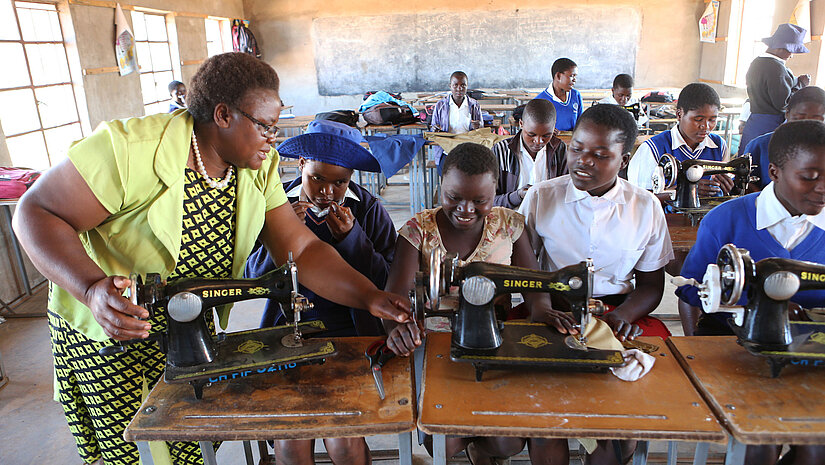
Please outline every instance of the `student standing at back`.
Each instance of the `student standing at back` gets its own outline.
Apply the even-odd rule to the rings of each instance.
[[[556,129],[560,131],[572,131],[583,110],[583,105],[581,94],[574,88],[577,75],[577,64],[568,58],[559,58],[551,66],[552,84],[534,98],[552,101],[556,109]]]
[[[689,159],[700,159],[727,162],[729,158],[729,149],[723,138],[711,132],[715,127],[721,103],[718,94],[707,84],[693,83],[684,87],[679,95],[676,112],[678,122],[671,130],[660,133],[641,144],[630,161],[628,169],[628,181],[635,185],[649,190],[653,188],[652,177],[661,157],[666,153],[672,154],[679,162]],[[727,195],[733,186],[733,181],[724,174],[701,179],[698,188],[699,196],[706,197],[723,194]],[[660,194],[660,200],[664,199],[665,194]]]
[[[556,115],[554,104],[542,99],[533,99],[524,108],[523,117],[519,121],[519,130],[514,137],[497,142],[492,149],[496,156],[499,169],[499,176],[496,188],[495,205],[518,209],[527,191],[532,185],[544,180],[567,174],[566,151],[566,144],[554,134]]]
[[[480,106],[476,100],[467,96],[468,82],[468,76],[462,71],[454,71],[450,77],[450,94],[437,102],[431,120],[430,131],[447,132],[455,134],[465,133],[471,130],[480,128],[482,119]],[[439,161],[438,165],[440,174],[445,155],[441,147],[435,145],[434,150]]]
[[[633,77],[628,74],[619,74],[614,79],[610,95],[598,101],[597,104],[611,104],[621,106],[626,108],[638,105],[639,111],[633,115],[637,122],[637,126],[641,128],[647,122],[648,118],[639,99],[632,96],[633,92],[634,82]]]

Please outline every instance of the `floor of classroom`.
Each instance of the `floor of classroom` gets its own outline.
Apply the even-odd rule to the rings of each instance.
[[[76,452],[74,442],[66,424],[60,404],[52,400],[52,364],[47,321],[45,317],[29,318],[9,318],[0,325],[0,364],[9,380],[8,384],[0,389],[0,464],[9,465],[44,463],[56,465],[80,465],[82,462]],[[257,327],[263,310],[263,300],[254,300],[236,304],[227,330],[232,331]],[[245,463],[242,442],[227,442],[222,445],[217,454],[218,463],[222,465],[240,465]],[[34,296],[15,309],[19,313],[43,312],[46,307],[46,286],[41,286]],[[653,314],[660,315],[673,315],[677,313],[674,286],[667,283],[663,301]],[[406,186],[391,185],[385,192],[384,198],[390,203],[406,203],[410,197]],[[397,449],[397,435],[371,437],[367,439],[371,450],[386,449]],[[666,442],[655,442],[651,444],[649,464],[665,463]],[[391,207],[390,212],[395,225],[399,226],[409,218],[409,207]],[[432,463],[425,449],[415,444],[413,448],[414,464]],[[679,443],[679,455],[683,460],[692,457],[695,443]],[[669,319],[665,322],[674,335],[683,335],[679,321]],[[725,450],[722,446],[711,445],[711,463],[718,462],[719,454]],[[530,463],[525,451],[513,463]],[[384,464],[398,464],[397,459],[375,461]],[[316,450],[323,451],[322,441],[317,441]],[[572,457],[570,464],[581,464],[577,457]],[[404,183],[403,174],[392,182]],[[253,447],[256,465],[258,461],[257,447]],[[456,463],[468,463],[461,456]]]

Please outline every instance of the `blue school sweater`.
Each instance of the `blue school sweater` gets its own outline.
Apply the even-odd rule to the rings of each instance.
[[[571,89],[566,103],[559,102],[552,93],[552,84],[534,98],[539,99],[543,99],[551,101],[554,105],[556,110],[556,120],[555,129],[562,131],[572,131],[577,121],[584,109],[581,94],[575,88]]]
[[[670,153],[680,162],[689,159],[700,159],[716,161],[723,161],[726,144],[723,138],[716,134],[711,133],[707,136],[716,144],[717,148],[705,147],[701,150],[693,151],[687,146],[683,145],[674,150],[672,148],[673,136],[669,129],[658,134],[644,142],[650,149],[654,156],[657,163],[663,154]]]
[[[790,252],[780,245],[766,229],[756,230],[756,199],[759,193],[753,193],[726,202],[713,209],[703,218],[698,231],[696,242],[689,253],[680,272],[683,277],[702,280],[708,264],[715,263],[719,251],[723,245],[731,243],[738,247],[747,249],[755,263],[763,258],[776,257],[808,261],[825,265],[825,231],[815,227],[807,237]],[[799,291],[791,300],[806,308],[825,306],[825,290]],[[681,286],[676,291],[677,297],[694,306],[701,308],[696,288],[692,286]],[[745,305],[747,300],[744,294],[737,305]],[[725,315],[716,313],[714,317]]]
[[[743,153],[750,153],[751,157],[752,163],[756,165],[752,170],[752,174],[759,177],[757,184],[761,189],[768,185],[771,181],[768,170],[769,164],[769,159],[768,155],[769,149],[769,144],[773,131],[751,140],[747,145]]]

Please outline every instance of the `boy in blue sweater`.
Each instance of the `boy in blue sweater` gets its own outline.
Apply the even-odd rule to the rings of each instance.
[[[696,241],[684,264],[680,275],[701,281],[708,264],[715,263],[717,255],[722,246],[729,243],[748,250],[755,261],[770,257],[780,257],[825,264],[825,248],[821,247],[825,239],[825,130],[825,123],[809,120],[785,123],[774,133],[769,146],[769,174],[772,181],[762,192],[749,194],[726,202],[713,209],[701,222]],[[680,310],[686,335],[712,335],[733,334],[726,322],[731,315],[727,313],[702,314],[696,287],[682,285],[676,292],[680,299]],[[825,446],[791,446],[790,452],[783,457],[781,464],[825,464]],[[775,464],[782,446],[769,445],[765,446],[747,446],[745,464]],[[791,300],[804,308],[821,307],[825,301],[825,290],[809,290],[796,293]],[[695,314],[701,314],[698,324],[694,324]],[[747,303],[744,296],[738,305]]]
[[[676,112],[678,123],[671,130],[660,133],[641,144],[630,161],[628,168],[628,181],[635,185],[649,190],[653,188],[652,177],[660,159],[666,153],[670,153],[679,161],[690,159],[701,159],[717,161],[729,161],[729,149],[723,138],[711,132],[715,127],[721,103],[718,95],[710,86],[700,83],[692,83],[683,88],[679,95]],[[698,190],[701,197],[720,195],[727,195],[733,186],[733,181],[725,175],[716,175],[700,180]],[[660,200],[665,200],[665,194],[659,194]]]
[[[785,111],[785,118],[786,122],[805,120],[825,121],[825,90],[815,86],[808,86],[792,94]],[[754,190],[761,190],[771,182],[769,174],[769,164],[768,147],[773,131],[750,140],[742,153],[749,154],[754,165],[754,173],[759,179],[748,187],[753,186]]]
[[[559,58],[552,64],[551,71],[553,77],[552,84],[534,98],[552,101],[556,109],[556,118],[555,129],[559,131],[572,131],[584,109],[581,94],[574,87],[576,82],[577,70],[577,64],[568,58]]]

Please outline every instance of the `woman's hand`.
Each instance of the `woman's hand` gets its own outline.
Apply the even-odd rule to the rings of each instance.
[[[421,345],[424,333],[414,322],[408,322],[396,326],[390,332],[386,340],[387,346],[391,350],[398,356],[409,356],[417,347]]]
[[[638,326],[630,322],[623,318],[614,311],[614,312],[607,313],[601,316],[601,319],[610,326],[617,338],[621,341],[628,339],[634,339],[643,333],[642,329]]]
[[[538,322],[542,322],[558,330],[562,334],[577,334],[580,332],[574,327],[577,323],[569,313],[550,308],[538,311],[533,316],[533,321]]]
[[[371,314],[379,318],[393,321],[397,323],[405,323],[410,321],[411,312],[409,299],[401,297],[400,295],[394,294],[376,289],[366,297],[366,310]]]
[[[102,327],[106,335],[116,340],[144,339],[148,337],[151,326],[149,322],[140,320],[149,318],[149,312],[145,309],[132,303],[122,295],[131,284],[131,280],[121,276],[110,276],[96,282],[89,287],[85,294],[85,303],[90,309],[95,319]]]

